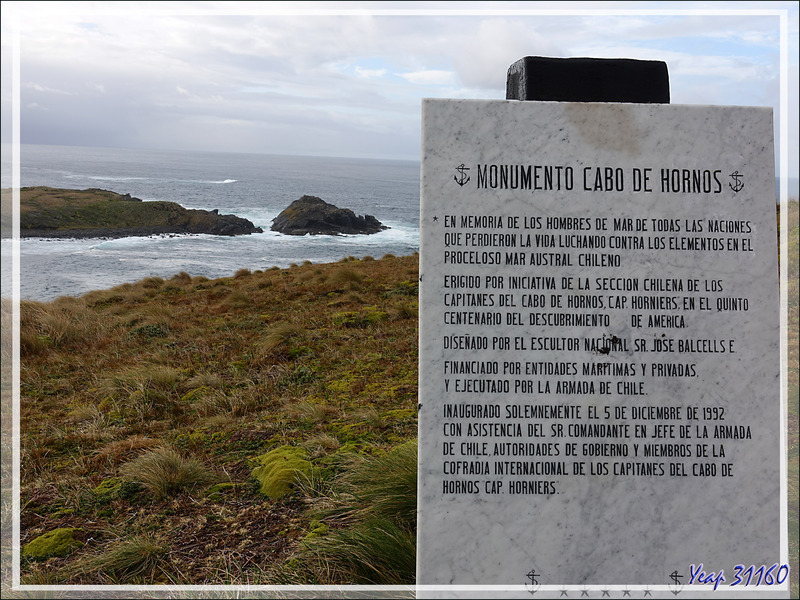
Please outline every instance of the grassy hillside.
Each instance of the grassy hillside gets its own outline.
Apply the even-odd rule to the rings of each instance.
[[[327,582],[329,568],[301,575],[290,560],[304,538],[321,528],[307,513],[310,498],[329,505],[327,484],[340,472],[371,457],[386,459],[386,451],[416,437],[417,341],[417,256],[302,266],[258,272],[240,271],[234,277],[212,281],[180,274],[168,280],[154,279],[48,303],[24,302],[21,307],[22,403],[22,545],[52,530],[71,529],[75,548],[63,556],[23,560],[25,582],[113,583],[151,582],[228,584],[304,580]],[[296,467],[303,476],[288,480],[290,495],[268,499],[251,476],[269,450],[299,447],[301,455],[280,456],[281,463]],[[133,554],[152,556],[141,568],[106,566],[127,548]],[[403,495],[414,499],[414,486]]]
[[[23,582],[35,584],[80,583],[272,584],[277,583],[413,583],[415,534],[417,365],[417,257],[388,257],[251,272],[243,270],[228,278],[210,280],[181,273],[167,280],[155,278],[48,303],[23,302],[21,309],[22,547],[45,534],[52,534],[27,550],[22,562]],[[798,540],[798,213],[796,201],[790,209],[789,508],[793,597],[797,597]],[[9,312],[4,304],[3,327],[7,330]]]

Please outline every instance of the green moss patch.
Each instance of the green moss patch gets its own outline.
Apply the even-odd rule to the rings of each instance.
[[[120,489],[122,485],[122,480],[114,477],[103,480],[97,487],[92,490],[92,492],[99,502],[108,502],[119,497]]]
[[[82,547],[84,543],[75,538],[75,532],[83,530],[75,528],[58,528],[37,537],[23,547],[21,553],[21,557],[33,560],[45,560],[53,556],[63,557],[67,556],[76,549]]]
[[[312,464],[307,459],[307,451],[303,448],[286,445],[252,459],[258,466],[252,470],[252,475],[261,483],[259,492],[273,499],[278,499],[288,495],[300,477],[310,477],[312,472]]]

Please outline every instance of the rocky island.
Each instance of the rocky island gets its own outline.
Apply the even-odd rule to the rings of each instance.
[[[290,235],[335,235],[358,234],[372,234],[389,228],[370,215],[358,216],[351,210],[339,208],[314,196],[304,195],[285,209],[274,219],[271,230]]]
[[[20,188],[20,237],[75,238],[114,238],[163,234],[206,234],[230,236],[264,232],[250,221],[233,215],[221,215],[215,210],[187,209],[177,203],[165,201],[143,201],[128,194],[123,195],[106,190],[92,188],[83,190],[62,189],[40,186]]]

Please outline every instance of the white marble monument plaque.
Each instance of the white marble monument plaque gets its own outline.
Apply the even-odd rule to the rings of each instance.
[[[522,597],[577,597],[580,589],[608,590],[616,598],[633,589],[651,596],[742,589],[773,594],[789,586],[780,548],[780,437],[778,273],[772,112],[769,108],[625,104],[456,100],[424,100],[421,229],[418,582],[421,597],[469,585],[509,586]]]

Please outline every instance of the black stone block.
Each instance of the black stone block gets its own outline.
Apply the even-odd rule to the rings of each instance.
[[[670,100],[668,69],[665,62],[628,59],[566,58],[553,58],[529,56],[519,60],[509,67],[507,76],[506,99],[536,101],[654,103],[668,104]]]

